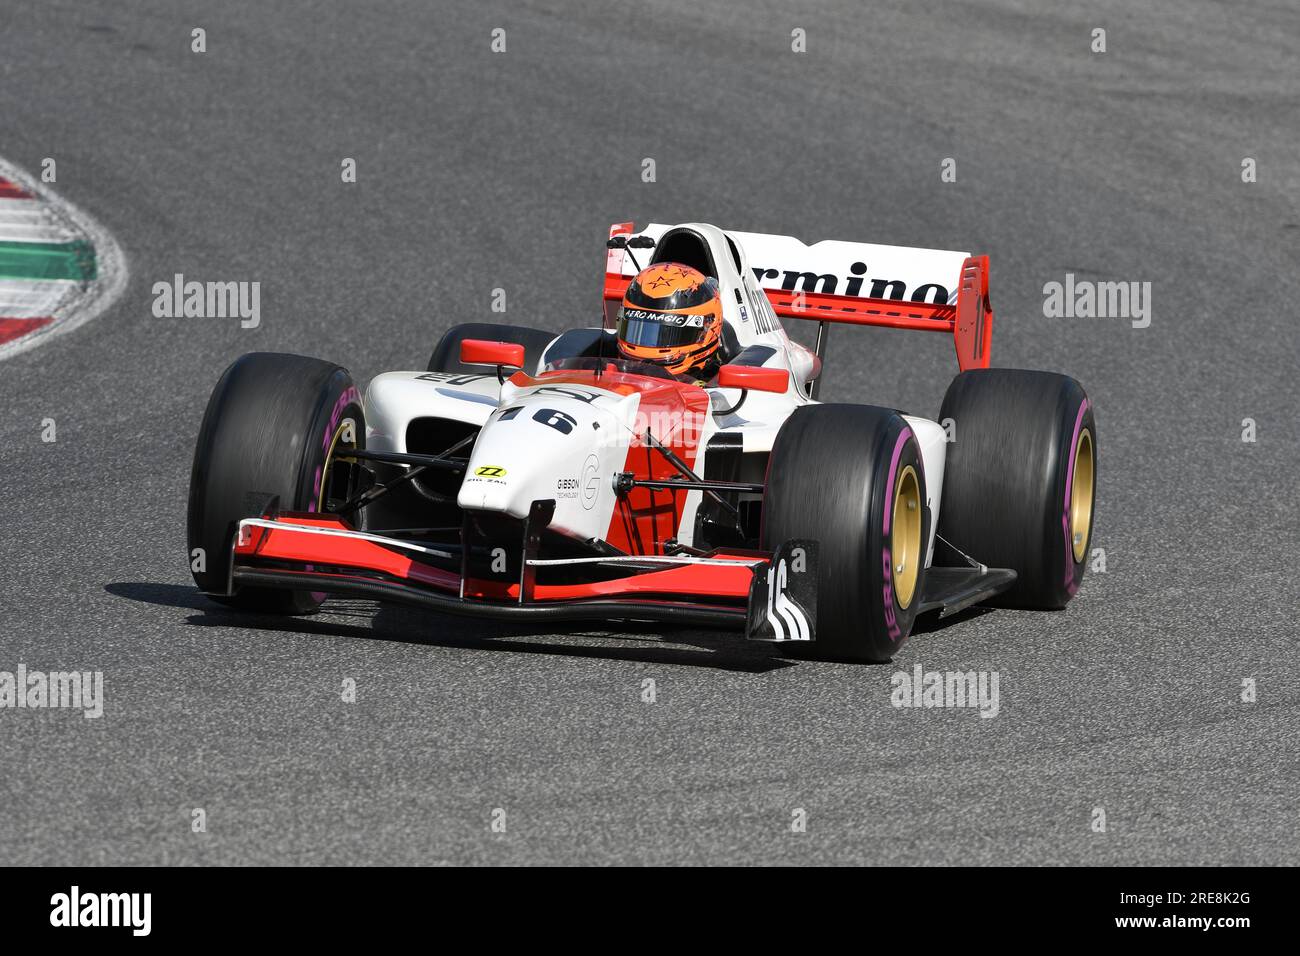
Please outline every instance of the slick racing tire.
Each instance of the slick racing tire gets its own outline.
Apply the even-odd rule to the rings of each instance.
[[[954,378],[945,395],[939,420],[952,423],[937,532],[944,541],[987,566],[1013,568],[1018,576],[1014,586],[988,603],[1021,608],[1060,609],[1076,594],[1084,574],[1093,528],[1097,458],[1097,436],[1091,403],[1080,384],[1068,376],[1040,371],[991,369],[966,371]]]
[[[923,593],[929,527],[925,475],[918,442],[909,424],[894,410],[870,406],[827,404],[800,407],[783,423],[769,459],[761,535],[763,549],[772,551],[791,538],[817,541],[817,598],[815,639],[810,642],[782,642],[781,647],[793,656],[859,662],[888,662],[907,639]]]
[[[491,323],[464,323],[454,326],[445,333],[434,349],[428,364],[427,372],[455,372],[475,374],[486,374],[487,370],[482,366],[462,364],[459,359],[461,342],[468,339],[507,342],[525,346],[525,372],[531,375],[535,373],[543,352],[556,336],[541,330]]]
[[[360,396],[347,370],[314,358],[278,353],[249,353],[236,360],[221,376],[208,402],[195,448],[188,505],[188,545],[194,579],[199,588],[223,603],[250,610],[296,614],[312,613],[321,605],[324,595],[303,591],[245,587],[227,596],[233,536],[239,519],[287,511],[321,511],[334,466],[332,452],[345,442],[364,447],[365,425]],[[202,548],[202,571],[193,557]]]

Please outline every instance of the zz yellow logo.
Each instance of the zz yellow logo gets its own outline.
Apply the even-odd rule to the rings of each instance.
[[[475,469],[475,475],[481,477],[488,477],[497,478],[505,476],[506,469],[496,466],[483,466]]]

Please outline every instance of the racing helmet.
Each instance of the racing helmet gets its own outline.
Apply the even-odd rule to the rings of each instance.
[[[700,378],[709,377],[718,354],[722,329],[722,306],[717,281],[686,265],[666,261],[644,268],[631,282],[624,296],[617,326],[618,349],[626,358],[658,364],[674,375],[689,375]]]

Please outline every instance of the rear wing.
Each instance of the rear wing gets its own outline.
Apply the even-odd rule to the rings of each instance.
[[[823,358],[828,323],[951,333],[961,371],[989,366],[993,317],[989,299],[988,258],[960,252],[826,240],[807,245],[792,237],[730,231],[728,235],[740,246],[754,279],[779,317],[819,322],[818,353]],[[604,289],[606,315],[621,298],[636,270],[625,250],[612,247],[607,256]],[[633,235],[633,222],[612,224],[609,238]],[[640,233],[657,240],[670,226],[653,223]]]

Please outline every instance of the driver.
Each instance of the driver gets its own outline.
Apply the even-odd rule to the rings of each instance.
[[[716,373],[721,357],[719,351],[722,327],[722,310],[717,281],[690,267],[677,263],[665,262],[652,265],[641,271],[630,284],[624,296],[617,329],[619,351],[627,358],[659,365],[674,375],[705,382]]]

